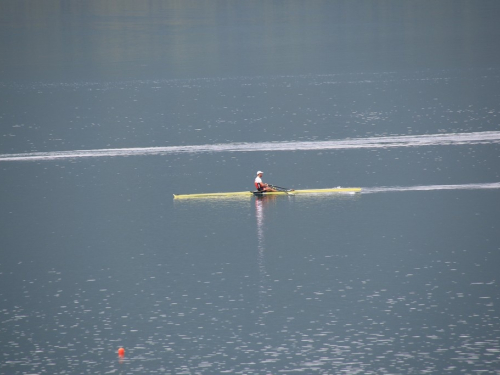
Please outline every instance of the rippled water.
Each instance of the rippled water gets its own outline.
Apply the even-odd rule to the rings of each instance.
[[[493,373],[499,364],[498,319],[498,241],[497,221],[489,223],[480,217],[496,218],[498,189],[478,200],[480,185],[422,187],[370,189],[371,194],[214,201],[176,202],[171,213],[176,220],[160,219],[154,210],[148,214],[161,222],[144,221],[126,226],[135,232],[148,231],[143,244],[113,246],[116,234],[100,237],[98,242],[87,239],[75,247],[56,250],[57,258],[46,252],[26,258],[12,254],[2,262],[3,285],[12,285],[2,296],[12,307],[2,309],[2,330],[4,353],[3,371],[74,373],[78,372],[223,373],[387,373],[454,372],[458,370]],[[118,346],[127,347],[124,359],[115,358]],[[97,225],[87,233],[95,236]],[[454,189],[457,193],[449,193],[442,188]],[[73,225],[83,224],[83,220],[74,220]],[[61,231],[51,236],[65,237]],[[470,237],[479,229],[481,236]],[[138,221],[136,214],[127,219]],[[75,231],[64,235],[74,237]]]

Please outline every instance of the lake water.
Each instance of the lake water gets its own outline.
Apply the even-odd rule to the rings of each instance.
[[[0,312],[0,373],[5,374],[454,374],[500,374],[500,72],[500,3],[493,1],[313,1],[204,2],[200,1],[44,1],[6,1],[0,3]],[[261,169],[267,182],[292,188],[362,187],[362,193],[216,199],[173,200],[173,194],[252,190],[255,173]],[[116,355],[119,347],[125,348],[125,357]]]

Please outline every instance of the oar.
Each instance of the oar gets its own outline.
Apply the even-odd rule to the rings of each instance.
[[[293,189],[289,189],[273,185],[269,184],[268,185],[268,186],[278,191],[289,192],[294,191]]]

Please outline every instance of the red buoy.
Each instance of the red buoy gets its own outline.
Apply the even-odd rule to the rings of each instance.
[[[121,358],[122,357],[125,355],[125,349],[122,347],[121,346],[118,350],[118,354]]]

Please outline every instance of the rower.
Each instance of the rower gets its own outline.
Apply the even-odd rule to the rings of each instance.
[[[257,177],[255,179],[254,183],[257,190],[258,191],[276,191],[276,190],[268,186],[268,184],[264,183],[262,180],[263,173],[262,171],[258,171],[257,173]]]

